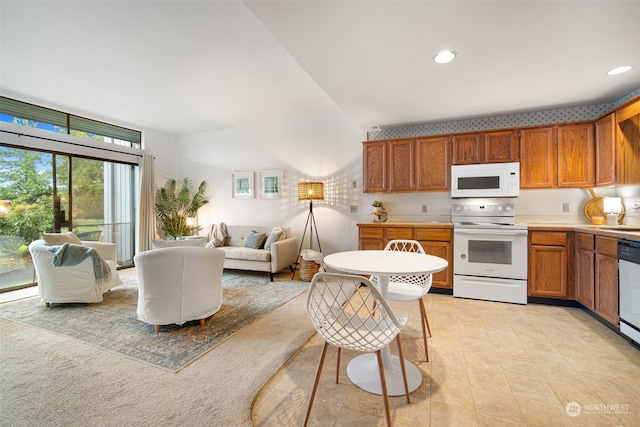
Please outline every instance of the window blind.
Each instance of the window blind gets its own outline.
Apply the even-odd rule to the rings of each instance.
[[[20,118],[54,125],[66,129],[69,124],[71,130],[76,130],[107,137],[130,142],[135,146],[140,147],[141,143],[141,132],[115,125],[66,113],[59,111],[4,97],[0,97],[0,113],[3,113]]]
[[[77,130],[108,137],[140,144],[141,142],[141,132],[86,118],[73,115],[69,115],[70,128],[73,130]]]
[[[62,112],[31,104],[4,97],[0,97],[0,112],[20,118],[55,125],[67,129],[67,114]]]

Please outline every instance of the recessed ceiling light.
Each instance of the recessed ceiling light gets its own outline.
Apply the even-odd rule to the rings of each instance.
[[[455,52],[447,51],[443,51],[434,57],[434,62],[441,64],[450,62],[451,61],[456,57],[456,53]]]
[[[632,69],[633,67],[628,65],[627,66],[623,66],[615,68],[607,72],[606,74],[610,76],[615,75],[621,74],[626,72]]]

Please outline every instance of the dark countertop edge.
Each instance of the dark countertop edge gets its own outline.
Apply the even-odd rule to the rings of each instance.
[[[636,230],[630,231],[607,229],[606,226],[599,226],[578,224],[574,225],[560,225],[538,224],[533,225],[528,225],[528,231],[571,231],[591,234],[599,236],[618,238],[627,238],[640,239],[640,230]]]
[[[355,224],[359,227],[361,226],[396,227],[412,227],[446,229],[453,229],[453,223],[435,222],[375,222],[366,222],[364,223],[359,223]]]
[[[527,225],[529,231],[555,231],[580,232],[609,237],[620,238],[625,238],[640,239],[640,230],[628,231],[607,229],[607,226],[598,226],[586,224],[553,224],[537,223]],[[358,227],[362,226],[371,227],[412,227],[442,229],[453,229],[453,223],[435,222],[383,222],[379,223],[367,222],[365,223],[356,223]]]

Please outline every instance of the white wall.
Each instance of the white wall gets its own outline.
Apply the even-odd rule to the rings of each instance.
[[[301,238],[308,214],[308,203],[297,201],[297,182],[307,180],[320,180],[325,182],[325,201],[314,202],[314,213],[323,252],[328,253],[357,248],[357,228],[355,224],[366,219],[362,190],[362,142],[367,137],[342,113],[318,117],[182,136],[176,139],[177,147],[178,177],[188,176],[196,185],[205,179],[208,184],[209,204],[202,208],[198,216],[199,225],[204,225],[219,222],[236,225],[280,225],[291,227],[293,234]],[[232,194],[232,173],[239,171],[255,171],[256,190],[259,184],[257,180],[259,170],[284,170],[284,193],[282,199],[233,199]],[[350,205],[358,205],[360,213],[353,215],[350,211]],[[356,181],[356,188],[351,187],[352,181]],[[308,248],[308,240],[303,247]]]
[[[177,178],[190,177],[196,186],[202,180],[207,180],[210,203],[200,210],[198,217],[200,226],[220,222],[237,225],[281,225],[291,227],[293,234],[301,238],[308,212],[308,203],[298,201],[296,191],[298,181],[319,179],[325,182],[325,201],[314,203],[314,213],[324,254],[357,248],[357,222],[371,222],[372,200],[382,200],[389,214],[389,221],[449,222],[451,204],[461,202],[451,200],[448,193],[362,194],[362,142],[367,137],[343,113],[326,116],[176,137],[175,149],[153,146],[157,157],[156,180],[161,186],[175,161]],[[592,198],[586,189],[552,189],[548,190],[522,190],[519,198],[508,200],[516,205],[517,221],[531,223],[555,223],[576,224],[588,222],[584,214],[584,204]],[[284,171],[284,194],[281,199],[273,200],[254,199],[240,200],[232,198],[232,175],[234,171],[254,171],[258,189],[257,171],[279,169]],[[626,202],[640,200],[640,186],[619,188],[600,188],[595,190],[598,196],[622,196]],[[569,203],[569,213],[563,212],[563,203]],[[351,213],[350,208],[357,205],[358,213]],[[427,205],[427,213],[422,213],[422,205]],[[171,154],[175,159],[160,159]]]
[[[143,146],[146,152],[155,156],[154,169],[155,181],[156,187],[162,187],[168,178],[176,178],[177,170],[176,136],[158,131],[148,130],[143,132],[144,137]]]

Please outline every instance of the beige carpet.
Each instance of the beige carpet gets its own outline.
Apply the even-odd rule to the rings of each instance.
[[[5,426],[196,426],[251,426],[251,405],[256,394],[278,369],[312,336],[314,331],[305,309],[305,292],[240,331],[177,373],[171,373],[65,337],[2,319],[0,325],[0,425]]]
[[[222,277],[222,305],[219,311],[208,318],[204,326],[200,326],[197,320],[188,322],[183,325],[163,325],[159,333],[153,333],[154,327],[137,319],[138,286],[136,277],[122,277],[123,284],[115,287],[105,294],[102,302],[94,304],[53,304],[46,308],[38,298],[29,298],[0,305],[0,317],[75,339],[172,372],[177,372],[249,324],[298,295],[306,291],[309,286],[307,282],[285,280],[270,282],[267,274],[227,270]]]

